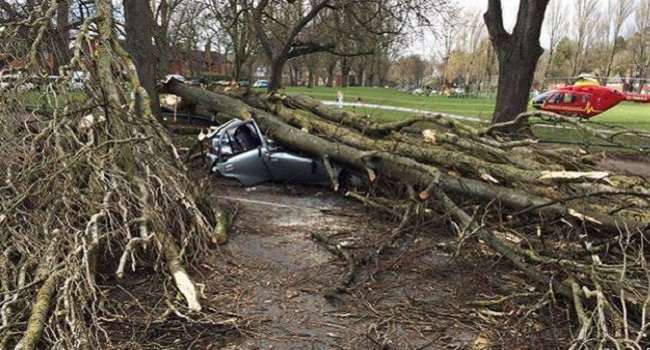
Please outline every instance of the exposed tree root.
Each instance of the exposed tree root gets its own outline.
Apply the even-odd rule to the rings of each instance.
[[[122,277],[137,269],[148,267],[161,272],[166,270],[173,278],[174,285],[166,299],[173,301],[177,290],[184,298],[188,309],[197,313],[201,308],[201,296],[183,265],[198,261],[216,244],[225,242],[227,235],[227,216],[198,195],[197,189],[185,175],[185,169],[169,136],[150,111],[148,96],[141,86],[130,58],[123,50],[114,29],[110,1],[96,1],[96,15],[87,19],[78,34],[74,60],[68,70],[85,70],[93,83],[87,84],[84,97],[72,101],[63,81],[50,85],[42,98],[48,98],[53,109],[40,115],[30,113],[11,91],[0,97],[0,156],[2,167],[0,178],[0,262],[2,266],[0,312],[0,348],[5,349],[94,349],[99,347],[98,334],[102,333],[100,318],[110,313],[110,303],[98,281],[110,280],[112,273]],[[113,74],[118,71],[126,71],[135,97],[130,99],[125,84]],[[52,1],[37,23],[48,23],[57,1]],[[173,307],[184,312],[184,306],[171,302]],[[89,34],[88,27],[94,27],[97,33]],[[43,43],[34,42],[34,51]],[[16,39],[3,37],[9,43]]]

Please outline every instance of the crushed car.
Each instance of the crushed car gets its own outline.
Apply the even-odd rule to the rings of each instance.
[[[258,125],[254,119],[245,120],[233,119],[228,122],[212,130],[206,135],[204,141],[207,145],[205,156],[205,163],[210,172],[223,177],[236,179],[243,185],[247,187],[269,182],[280,183],[292,183],[325,186],[332,183],[322,159],[289,148],[265,137]],[[336,163],[332,163],[332,168],[343,188],[360,187],[364,181],[354,172]]]

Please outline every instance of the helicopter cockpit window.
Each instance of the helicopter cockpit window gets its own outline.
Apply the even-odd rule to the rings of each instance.
[[[586,95],[582,95],[581,98],[582,102],[585,103],[589,101],[590,99],[590,95],[584,94]]]
[[[555,104],[559,104],[562,101],[564,94],[560,92],[556,92],[556,93],[552,95],[549,99],[549,103]]]
[[[576,98],[575,94],[571,93],[568,93],[564,95],[564,103],[574,103],[576,99]]]

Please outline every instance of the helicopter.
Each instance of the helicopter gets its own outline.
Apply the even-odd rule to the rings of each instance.
[[[536,109],[569,116],[573,116],[586,119],[593,117],[606,111],[623,101],[629,101],[639,103],[650,103],[650,95],[646,95],[622,92],[610,87],[601,86],[596,79],[590,78],[582,78],[573,85],[563,87],[545,92],[535,97],[531,101],[531,105]]]

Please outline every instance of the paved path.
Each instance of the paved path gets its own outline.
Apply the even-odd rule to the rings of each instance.
[[[345,102],[341,105],[348,107],[363,107],[367,108],[388,110],[404,112],[408,112],[417,114],[434,115],[442,115],[449,118],[468,121],[477,122],[483,121],[482,119],[475,117],[470,117],[458,115],[448,114],[419,109],[415,109],[411,108],[381,105],[364,103],[347,103]],[[337,101],[328,101],[324,100],[320,101],[325,105],[338,105]]]

